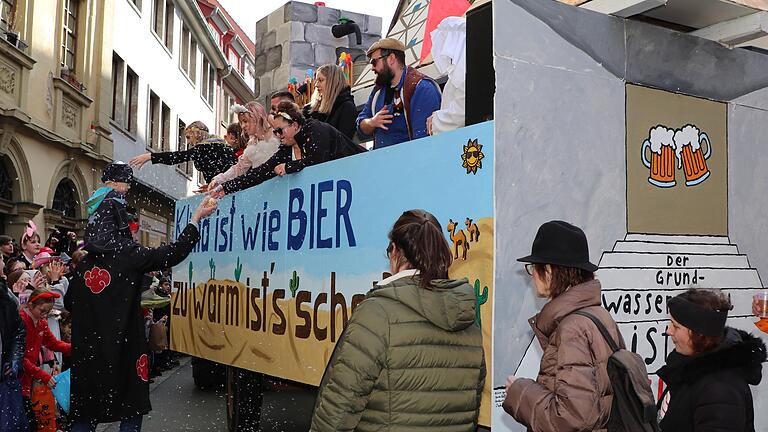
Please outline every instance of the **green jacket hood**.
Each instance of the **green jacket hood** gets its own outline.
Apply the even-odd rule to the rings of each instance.
[[[433,287],[429,289],[419,288],[419,276],[408,276],[390,282],[384,285],[376,285],[368,294],[368,298],[382,297],[397,301],[409,307],[438,327],[451,332],[460,331],[475,323],[476,295],[466,279],[456,280],[449,280],[445,279],[433,280]]]

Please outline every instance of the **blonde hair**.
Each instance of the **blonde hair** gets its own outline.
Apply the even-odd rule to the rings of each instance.
[[[242,112],[238,112],[238,120],[241,115],[248,115],[250,119],[258,123],[260,127],[262,135],[266,135],[271,128],[268,118],[267,112],[264,106],[259,103],[255,101],[250,101],[243,106],[248,111]]]
[[[185,128],[185,132],[191,132],[194,140],[193,144],[197,144],[209,137],[209,131],[207,126],[201,121],[194,121],[189,125]]]
[[[324,94],[320,94],[316,87],[311,102],[311,110],[325,114],[330,114],[336,99],[343,89],[350,87],[345,76],[343,70],[334,64],[326,64],[317,69],[316,74],[322,74],[326,81]]]

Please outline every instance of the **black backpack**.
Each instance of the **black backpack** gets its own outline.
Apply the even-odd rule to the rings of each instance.
[[[613,391],[613,401],[607,429],[610,432],[659,432],[656,403],[648,381],[648,375],[645,364],[639,355],[628,350],[619,347],[610,334],[603,323],[596,317],[584,311],[577,311],[573,313],[589,318],[594,323],[613,352],[607,363],[607,370]]]

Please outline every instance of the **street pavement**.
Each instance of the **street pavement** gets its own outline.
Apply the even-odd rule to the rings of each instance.
[[[223,388],[201,390],[196,388],[193,382],[190,358],[185,357],[180,360],[180,366],[166,372],[160,377],[155,378],[155,383],[150,385],[150,397],[153,409],[150,414],[144,417],[142,431],[147,432],[227,432],[225,392]],[[286,389],[265,392],[260,432],[304,432],[308,431],[314,399],[308,392]],[[119,423],[99,425],[97,432],[119,432]]]

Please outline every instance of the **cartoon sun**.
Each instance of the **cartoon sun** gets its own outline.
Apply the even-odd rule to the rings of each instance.
[[[479,144],[477,139],[473,140],[469,140],[467,145],[463,146],[463,153],[461,157],[463,161],[462,167],[467,168],[467,174],[471,173],[476,174],[478,169],[482,169],[482,159],[485,157],[481,150],[483,146]]]

